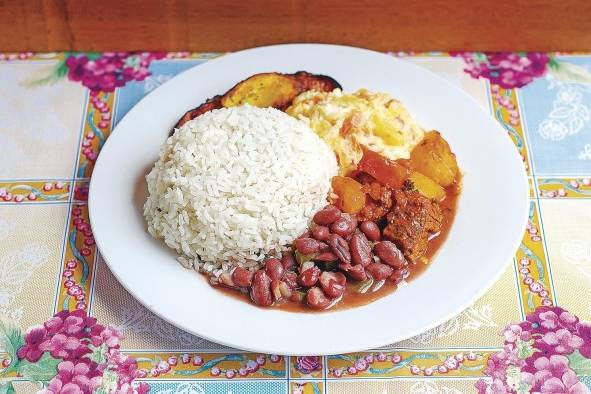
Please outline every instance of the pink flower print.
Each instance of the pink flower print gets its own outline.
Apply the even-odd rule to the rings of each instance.
[[[62,394],[84,394],[84,393],[79,386],[74,383],[68,383],[64,385],[59,393]]]
[[[574,328],[578,322],[579,320],[576,316],[567,311],[562,311],[559,315],[559,319],[562,325],[568,328],[570,327]]]
[[[523,341],[528,341],[531,339],[532,335],[530,331],[528,331],[528,327],[522,327],[522,325],[515,324],[511,324],[506,326],[504,330],[500,333],[505,337],[505,344],[514,344],[519,338]]]
[[[58,364],[57,368],[58,374],[49,382],[46,393],[91,393],[96,389],[101,386],[102,380],[101,373],[97,368],[97,364],[85,360],[77,363],[69,361],[64,361]]]
[[[512,325],[508,325],[503,331],[502,334],[505,338],[505,342],[512,343],[514,343],[521,337],[522,329],[519,325],[514,324],[510,324]]]
[[[505,365],[513,365],[517,366],[521,368],[525,365],[525,360],[519,358],[517,352],[517,348],[513,344],[505,345],[503,349],[498,355],[499,358],[504,361]]]
[[[506,364],[504,359],[500,358],[498,353],[492,355],[487,362],[487,367],[485,370],[485,374],[489,376],[503,380],[506,378]],[[449,369],[447,365],[445,366]]]
[[[316,371],[321,369],[320,357],[316,356],[302,356],[296,358],[296,369],[304,374],[310,374]]]
[[[106,327],[100,324],[96,324],[91,327],[87,329],[88,333],[89,334],[91,338],[91,342],[92,342],[94,346],[98,346],[102,343],[101,340],[102,340],[101,335],[105,328]],[[96,343],[93,341],[97,341]]]
[[[488,389],[484,392],[487,394],[506,394],[510,393],[503,380],[499,379],[500,378],[495,378]]]
[[[556,307],[540,306],[542,307],[538,307],[535,311],[531,313],[526,316],[526,320],[532,323],[532,324],[536,324],[539,326],[542,320],[540,316],[542,314],[550,311],[556,313],[555,310],[561,309],[560,310],[559,314],[563,310],[560,308]]]
[[[581,382],[578,379],[574,371],[569,370],[560,377],[553,377],[547,380],[542,384],[540,393],[544,394],[586,394],[590,393],[589,389]]]
[[[60,332],[61,329],[63,325],[63,321],[60,317],[56,316],[54,316],[46,321],[45,323],[44,321],[44,327],[46,328],[47,332],[49,335],[53,335],[59,332]]]
[[[40,348],[44,351],[50,351],[52,357],[66,359],[77,350],[82,347],[85,347],[78,338],[71,336],[67,336],[63,334],[55,334],[52,338],[45,341],[41,344]]]
[[[47,331],[44,326],[33,326],[26,331],[25,338],[25,344],[17,350],[17,355],[19,359],[25,359],[30,362],[34,362],[38,361],[41,357],[44,351],[41,346],[46,338]]]
[[[543,312],[539,314],[540,320],[541,320],[540,325],[545,328],[549,330],[553,330],[557,328],[559,324],[559,319],[557,315],[552,311],[546,311],[548,312]]]
[[[591,358],[591,323],[586,323],[588,322],[582,323],[581,322],[576,325],[577,335],[582,338],[583,344],[579,347],[579,351],[583,356],[587,358]]]
[[[528,330],[534,333],[544,333],[550,331],[555,331],[561,328],[565,328],[572,331],[578,322],[578,318],[569,312],[559,307],[547,307],[543,306],[538,308],[537,310],[526,317],[526,321],[519,324],[524,330]]]
[[[145,394],[149,392],[150,388],[148,384],[144,382],[140,382],[136,390],[138,394]]]
[[[75,189],[74,190],[74,199],[80,201],[87,201],[88,199],[89,189],[89,185],[87,184],[82,184],[80,185],[76,185]]]
[[[110,348],[116,347],[119,346],[120,340],[124,338],[123,337],[121,333],[111,327],[107,326],[102,332],[100,336],[105,344]]]
[[[558,329],[556,332],[547,332],[542,338],[541,342],[550,346],[553,347],[554,352],[560,354],[569,354],[573,352],[575,348],[579,348],[583,344],[583,340],[566,329]]]
[[[458,362],[453,356],[449,356],[451,357],[447,357],[443,364],[450,370],[454,370],[458,368],[459,367]]]
[[[137,377],[138,377],[139,373],[137,369],[137,364],[136,360],[132,358],[127,356],[123,356],[121,362],[120,360],[117,366],[116,371],[119,376],[119,382],[130,382]],[[164,370],[160,369],[162,362],[158,366],[158,370],[164,373],[170,371],[170,367],[166,362],[166,369]]]
[[[355,368],[359,371],[363,371],[367,369],[368,365],[367,361],[364,359],[360,359],[355,362]]]
[[[476,389],[477,387],[478,394],[486,394],[486,391],[488,387],[487,383],[483,379],[479,379],[475,385]]]
[[[65,63],[68,70],[67,76],[70,80],[80,82],[85,86],[92,90],[112,91],[117,87],[124,86],[126,82],[133,80],[139,81],[143,80],[150,75],[149,66],[152,61],[163,58],[167,54],[163,52],[115,52],[111,53],[105,52],[98,57],[94,56],[90,58],[84,54],[74,54],[68,57]]]
[[[63,333],[70,335],[75,334],[76,337],[80,338],[85,337],[98,325],[99,330],[96,332],[101,332],[104,327],[96,324],[96,319],[88,316],[84,310],[77,310],[73,311],[61,311],[52,318],[48,319],[45,323],[46,328],[50,334]]]
[[[73,335],[77,334],[83,330],[84,326],[83,324],[84,322],[83,318],[77,316],[71,315],[64,320],[63,325],[62,332],[68,335]]]
[[[57,375],[49,381],[47,388],[37,393],[40,394],[49,394],[60,393],[60,392],[62,388],[63,384],[61,380],[58,375]]]
[[[451,56],[461,57],[464,61],[466,65],[465,71],[474,78],[479,78],[481,77],[489,79],[491,83],[499,85],[504,88],[509,88],[522,87],[537,78],[545,74],[550,59],[548,55],[540,52],[534,53],[524,54],[509,52],[486,52],[482,53],[474,52],[451,52]]]
[[[253,360],[248,360],[245,365],[246,370],[251,373],[255,372],[258,370],[259,366],[257,362]]]
[[[528,372],[524,372],[522,369],[521,374],[521,381],[533,387],[533,386],[535,383],[535,378],[533,374]]]
[[[539,387],[542,382],[549,378],[554,377],[558,377],[562,376],[565,372],[569,370],[569,361],[567,357],[560,355],[553,355],[548,358],[543,356],[538,358],[534,361],[534,367],[536,371],[534,375],[534,387]]]

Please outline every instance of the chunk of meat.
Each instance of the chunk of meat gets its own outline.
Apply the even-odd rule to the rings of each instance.
[[[372,221],[377,221],[386,215],[390,210],[392,206],[392,189],[366,176],[360,177],[365,192],[367,193],[365,205],[359,212],[357,216],[359,220],[363,221],[367,220]]]
[[[430,236],[440,231],[442,224],[443,216],[440,204],[423,196],[415,190],[397,190],[393,192],[394,202],[394,206],[387,216],[388,223],[383,232],[384,237],[394,242],[402,251],[405,257],[412,261],[416,261],[425,255],[427,251],[428,241]]]

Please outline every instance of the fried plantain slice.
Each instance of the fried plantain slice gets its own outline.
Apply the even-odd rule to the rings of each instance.
[[[337,81],[332,78],[328,76],[317,74],[312,74],[305,71],[297,71],[294,75],[300,84],[301,93],[302,92],[310,90],[316,90],[320,91],[331,92],[335,89],[342,89],[341,85]]]
[[[252,76],[236,85],[222,96],[221,102],[224,107],[230,107],[248,104],[257,107],[274,107],[279,109],[286,108],[301,91],[299,83],[296,76],[276,73],[260,73]]]
[[[172,135],[175,129],[179,128],[185,123],[193,119],[202,114],[215,109],[222,108],[221,100],[222,96],[216,95],[205,102],[198,107],[188,111],[178,120],[170,134]]]
[[[285,74],[273,72],[256,74],[240,82],[224,94],[214,96],[199,106],[186,112],[175,125],[171,133],[185,123],[208,111],[219,108],[248,104],[258,107],[272,107],[283,110],[291,105],[292,101],[302,92],[310,90],[331,91],[342,88],[338,82],[329,76],[313,74],[303,71],[299,71],[293,74]]]

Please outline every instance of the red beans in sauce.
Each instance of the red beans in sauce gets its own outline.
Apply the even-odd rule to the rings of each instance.
[[[328,240],[328,244],[331,248],[332,252],[336,255],[339,260],[344,263],[351,263],[351,257],[349,247],[347,243],[344,238],[336,234],[331,234]]]
[[[368,240],[375,242],[379,241],[381,238],[380,230],[378,226],[375,222],[371,221],[363,221],[359,226],[360,230],[364,233]]]
[[[364,268],[370,276],[371,275],[374,280],[380,281],[386,279],[392,275],[393,271],[392,267],[385,264],[379,263],[373,263]]]
[[[254,273],[242,267],[236,267],[232,273],[232,280],[236,286],[240,287],[245,288],[249,287],[252,283]]]
[[[266,260],[266,265],[265,269],[267,274],[271,279],[272,280],[279,280],[282,278],[284,271],[283,265],[282,265],[281,261],[275,258],[270,258]]]
[[[326,241],[328,238],[330,234],[330,230],[326,226],[318,225],[313,228],[311,233],[313,238],[314,238],[319,241]]]
[[[316,253],[320,251],[320,242],[315,239],[311,238],[299,238],[294,241],[294,246],[301,254],[308,255]]]
[[[330,300],[319,287],[312,287],[307,291],[306,298],[307,304],[314,309],[318,309],[319,310],[327,308],[330,304]]]
[[[273,303],[273,298],[271,292],[271,280],[268,276],[263,270],[259,270],[254,274],[253,281],[252,285],[250,289],[250,295],[252,299],[257,305],[266,306],[271,306]]]
[[[357,233],[352,235],[349,243],[352,263],[355,264],[360,264],[365,267],[373,262],[373,255],[370,244],[366,237],[361,233]]]
[[[342,214],[341,217],[331,224],[330,228],[332,233],[339,235],[344,238],[348,237],[354,230],[356,226],[356,221],[348,214]]]
[[[296,263],[295,258],[292,252],[291,251],[287,251],[282,254],[281,261],[284,270],[288,270],[292,269],[295,265]]]
[[[329,205],[314,215],[313,220],[316,224],[326,226],[330,225],[335,221],[340,218],[341,212],[338,208],[333,205]]]
[[[298,277],[298,283],[303,286],[306,287],[310,287],[315,285],[321,273],[320,269],[317,267],[312,267],[302,272]]]
[[[383,241],[374,245],[374,250],[375,254],[379,257],[382,262],[391,266],[395,268],[399,268],[403,267],[407,263],[401,251],[397,248],[395,244],[389,241]]]

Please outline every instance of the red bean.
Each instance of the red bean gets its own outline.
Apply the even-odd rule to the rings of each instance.
[[[331,248],[332,252],[336,255],[339,260],[344,263],[351,263],[351,257],[348,244],[342,237],[336,234],[331,234],[328,239],[328,243]]]
[[[329,205],[323,209],[315,214],[313,219],[316,224],[320,225],[327,226],[331,224],[339,218],[341,214],[341,212],[338,208],[333,205]]]
[[[346,271],[349,276],[354,280],[358,281],[362,281],[367,279],[367,277],[365,269],[361,264],[353,266]]]
[[[319,280],[321,287],[326,295],[332,298],[336,298],[342,295],[345,291],[346,277],[342,273],[338,272],[331,272],[325,271],[320,275]]]
[[[360,225],[359,227],[360,229],[370,241],[374,241],[375,242],[379,241],[381,237],[380,232],[380,230],[376,223],[372,221],[363,221]]]
[[[330,234],[328,227],[319,225],[317,225],[312,229],[311,233],[313,238],[317,239],[315,240],[323,241],[327,240]]]
[[[393,273],[393,269],[389,266],[385,264],[379,263],[372,263],[366,267],[367,273],[372,276],[372,278],[378,281],[388,278]]]
[[[257,305],[266,306],[271,306],[273,303],[273,298],[271,292],[271,280],[263,270],[259,270],[254,274],[252,286],[250,290],[250,295],[252,299]]]
[[[236,286],[246,288],[251,286],[253,278],[254,273],[242,267],[237,267],[232,274],[232,279]]]
[[[353,234],[349,243],[351,255],[352,262],[355,264],[360,264],[365,267],[366,266],[373,262],[373,255],[371,250],[371,246],[365,236],[361,233]]]
[[[302,272],[298,277],[298,283],[303,286],[306,287],[310,287],[315,285],[318,280],[319,277],[321,272],[319,268],[317,267],[312,267]]]
[[[289,270],[294,267],[296,263],[295,258],[292,252],[290,251],[285,251],[282,256],[281,261],[284,270]]]
[[[323,253],[326,252],[330,251],[330,247],[327,243],[319,241],[318,242],[319,248],[319,252]]]
[[[319,252],[320,248],[320,242],[312,238],[299,238],[294,241],[294,245],[297,250],[304,255],[308,255],[313,254]]]
[[[292,271],[285,271],[283,275],[283,280],[291,289],[295,289],[297,286],[297,278],[298,276],[296,272]]]
[[[297,303],[299,303],[303,301],[304,297],[303,293],[302,293],[298,291],[293,291],[290,297],[289,296],[290,301]]]
[[[383,241],[378,243],[374,247],[374,251],[381,261],[395,268],[399,268],[403,267],[407,263],[401,251],[397,248],[395,244],[389,241]]]
[[[355,221],[349,214],[342,214],[340,218],[333,222],[330,228],[332,232],[341,236],[342,237],[347,237],[352,233],[356,226]]]
[[[325,262],[329,262],[336,261],[337,259],[336,255],[335,255],[331,252],[324,252],[320,254],[315,258],[314,257],[314,261]]]
[[[311,287],[308,291],[306,295],[306,299],[307,303],[311,308],[320,310],[327,308],[330,303],[330,301],[321,289],[317,287]]]
[[[284,271],[283,265],[282,265],[281,261],[275,258],[269,258],[266,262],[266,267],[265,267],[267,275],[272,279],[270,280],[279,280],[282,278]]]
[[[404,280],[410,275],[410,270],[407,268],[409,267],[405,267],[399,270],[395,270],[390,277],[390,281],[391,280],[396,284],[398,284]]]

